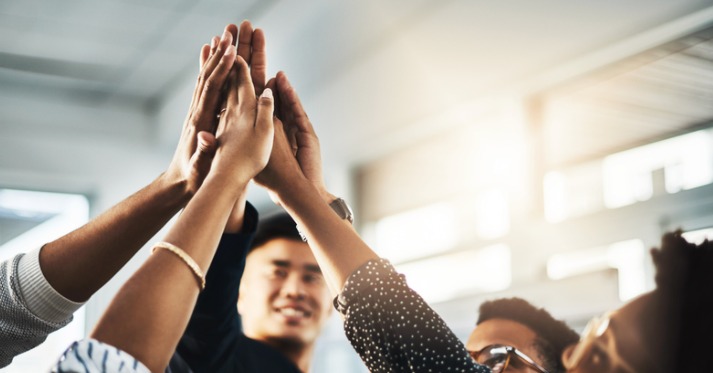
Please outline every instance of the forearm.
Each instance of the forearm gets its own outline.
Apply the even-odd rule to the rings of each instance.
[[[117,295],[92,334],[92,338],[108,343],[134,356],[154,372],[165,368],[188,322],[199,292],[194,273],[175,255],[165,250],[159,250],[149,258],[141,268],[130,278]],[[203,272],[207,271],[216,249],[222,231],[231,208],[240,193],[244,193],[244,188],[237,188],[231,192],[228,184],[222,180],[209,178],[193,198],[164,240],[179,247],[197,263]]]
[[[302,178],[290,184],[289,188],[281,190],[279,196],[283,205],[297,223],[302,231],[306,236],[309,244],[323,272],[331,290],[336,294],[340,292],[346,280],[356,269],[369,260],[379,257],[367,246],[348,222],[338,217],[324,199],[325,193],[319,191],[306,179]]]
[[[206,287],[199,295],[188,324],[178,345],[176,351],[187,364],[195,371],[213,371],[216,364],[224,358],[224,346],[237,335],[242,334],[240,327],[240,319],[236,308],[241,280],[245,264],[246,255],[257,225],[257,211],[250,205],[244,206],[245,212],[244,221],[240,233],[234,234],[223,234],[210,267],[206,275]]]
[[[190,197],[184,184],[168,182],[162,175],[150,184],[75,231],[45,245],[40,254],[40,266],[44,275],[53,288],[65,297],[74,301],[85,301],[108,281],[162,226],[186,204]]]
[[[236,233],[240,232],[244,226],[247,197],[247,193],[243,193],[238,199],[234,205],[233,209],[230,214],[227,222],[225,228],[224,232],[229,234]]]

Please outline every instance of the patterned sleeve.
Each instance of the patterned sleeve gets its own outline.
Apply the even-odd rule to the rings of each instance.
[[[485,373],[491,371],[486,367],[479,365],[472,360],[461,341],[457,338],[440,317],[417,293],[408,286],[403,275],[398,274],[387,260],[381,259],[369,261],[353,273],[346,282],[343,291],[335,300],[336,309],[344,315],[344,327],[346,335],[354,348],[371,372],[375,373],[396,372],[466,372]]]
[[[86,339],[74,343],[65,351],[51,371],[53,373],[113,373],[117,372],[128,373],[150,373],[149,369],[139,361],[129,354],[112,346],[93,339]]]
[[[65,299],[49,285],[41,272],[38,259],[39,249],[26,254],[20,254],[9,260],[0,263],[0,368],[9,365],[15,356],[33,348],[43,342],[49,333],[53,332],[69,323],[72,319],[72,312],[79,307],[82,303],[75,303]]]

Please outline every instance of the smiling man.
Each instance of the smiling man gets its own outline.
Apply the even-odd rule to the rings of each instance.
[[[241,282],[238,309],[243,321],[243,329],[246,336],[269,345],[285,354],[305,372],[309,370],[314,344],[330,314],[332,307],[330,294],[316,260],[307,244],[301,240],[294,221],[286,214],[281,214],[261,222],[250,252],[247,257],[244,274]]]
[[[244,220],[239,226],[227,227],[207,275],[205,289],[200,295],[188,326],[166,372],[258,372],[263,373],[282,372],[309,372],[316,340],[329,317],[332,307],[332,299],[317,263],[308,245],[301,240],[294,221],[285,213],[263,219],[257,225],[257,212],[248,203]]]

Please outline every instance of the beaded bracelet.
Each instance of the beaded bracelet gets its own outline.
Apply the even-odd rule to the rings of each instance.
[[[165,249],[176,255],[178,257],[189,267],[196,277],[198,281],[201,291],[205,289],[206,279],[205,281],[205,276],[200,268],[193,258],[192,258],[184,251],[178,247],[170,243],[166,242],[157,242],[153,247],[152,253],[156,251],[156,249]]]

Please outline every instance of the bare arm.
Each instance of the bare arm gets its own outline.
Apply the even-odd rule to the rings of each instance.
[[[254,85],[256,95],[260,95],[265,87],[267,64],[265,35],[262,29],[253,29],[250,21],[243,21],[240,25],[239,29],[232,25],[229,26],[231,32],[237,41],[237,54],[243,58],[248,64],[253,85]],[[244,196],[237,200],[226,224],[225,233],[238,233],[243,228],[246,198]]]
[[[279,203],[288,211],[304,233],[331,290],[337,297],[338,308],[344,319],[344,327],[347,337],[368,368],[372,371],[424,372],[429,371],[442,371],[444,367],[459,367],[458,371],[483,373],[489,370],[472,361],[463,345],[444,322],[386,261],[382,260],[362,240],[347,221],[342,219],[327,205],[333,197],[327,192],[322,181],[318,139],[300,105],[289,105],[300,102],[283,74],[278,74],[277,85],[281,100],[280,105],[285,121],[293,117],[291,131],[295,131],[295,143],[291,144],[283,125],[277,119],[272,153],[268,165],[257,178],[275,194]],[[291,145],[296,145],[296,154]]]
[[[49,283],[62,295],[73,301],[85,301],[100,288],[178,211],[183,208],[202,183],[209,170],[215,146],[212,133],[216,123],[215,115],[218,102],[218,90],[225,79],[229,69],[217,70],[219,58],[204,64],[199,77],[177,150],[167,171],[149,185],[82,227],[60,238],[45,245],[40,254],[40,266]],[[216,43],[216,54],[221,56],[232,42],[232,35],[227,30],[222,40]],[[203,47],[202,55],[206,54],[208,46]]]
[[[198,265],[203,272],[208,269],[227,219],[234,204],[244,194],[248,181],[266,165],[271,150],[273,125],[272,120],[273,101],[269,95],[256,100],[247,65],[242,58],[238,58],[229,78],[227,111],[221,117],[216,139],[219,144],[211,171],[205,182],[188,204],[176,223],[164,240],[182,248]],[[188,322],[199,292],[194,273],[175,255],[164,250],[159,250],[147,260],[144,264],[124,285],[92,333],[92,338],[108,343],[132,355],[153,371],[164,370]],[[236,49],[232,45],[224,58],[230,60],[235,59]]]
[[[274,83],[280,99],[277,110],[285,122],[275,121],[275,136],[272,153],[268,165],[256,178],[256,182],[266,187],[295,220],[306,235],[331,291],[335,294],[339,293],[350,274],[367,261],[378,257],[362,240],[347,221],[340,219],[328,205],[335,197],[327,191],[322,177],[320,150],[318,139],[297,95],[284,73],[278,73]]]

